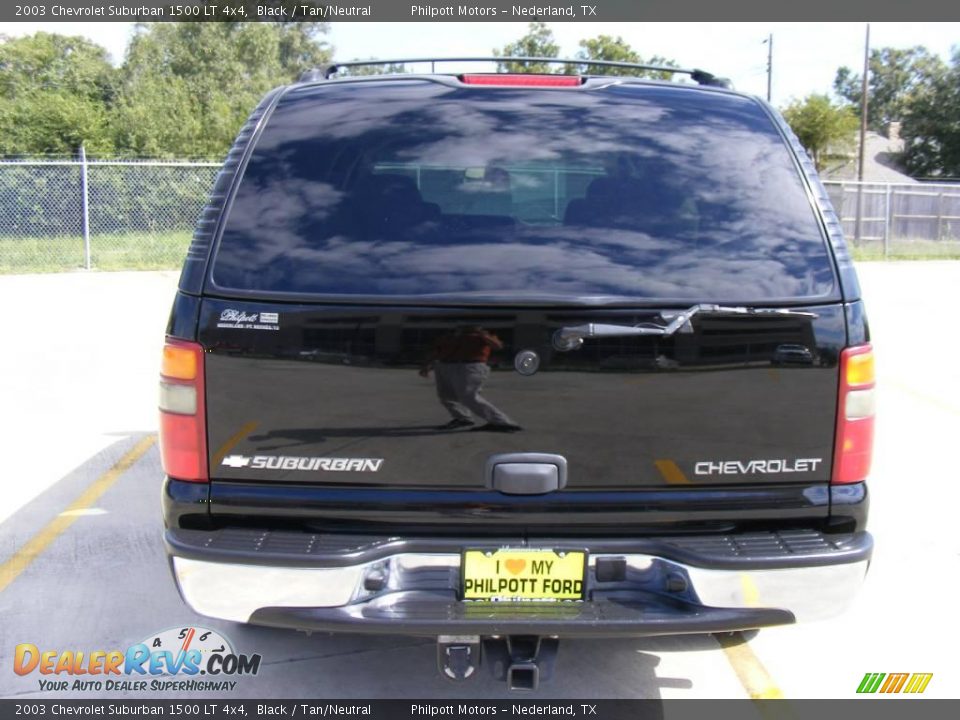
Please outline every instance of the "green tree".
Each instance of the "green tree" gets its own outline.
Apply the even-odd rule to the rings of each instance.
[[[501,49],[493,49],[494,57],[529,57],[558,58],[560,50],[552,32],[544,22],[530,22],[527,34],[512,43],[507,44]],[[537,73],[550,73],[560,68],[559,72],[564,72],[563,66],[544,63],[527,63],[501,62],[497,64],[497,72],[520,73],[524,72]]]
[[[623,62],[671,67],[678,67],[674,61],[655,55],[648,59],[644,58],[619,36],[600,35],[594,38],[581,40],[579,44],[581,48],[575,57],[582,60],[595,60]],[[610,67],[586,64],[580,68],[581,73],[598,75],[613,74],[642,77],[666,80],[671,79],[673,73],[669,73],[647,70]]]
[[[152,157],[218,157],[225,154],[242,123],[267,89],[295,80],[302,71],[329,60],[329,47],[319,39],[327,29],[322,23],[217,23],[162,23],[137,25],[121,73],[121,83],[111,116],[116,145],[127,153]]]
[[[960,49],[954,51],[951,66],[927,85],[922,91],[914,93],[906,108],[901,134],[905,141],[904,162],[911,175],[931,177],[960,177]]]
[[[822,165],[828,150],[838,150],[852,145],[858,125],[858,120],[850,107],[835,105],[826,94],[812,94],[801,100],[796,100],[783,110],[783,115],[804,147],[810,154],[818,170],[822,169]]]
[[[946,67],[940,58],[921,45],[906,49],[886,47],[871,50],[869,62],[868,99],[867,123],[869,128],[879,132],[884,132],[891,121],[902,121],[910,104],[934,82],[945,74]],[[838,68],[834,82],[834,89],[840,97],[850,102],[859,118],[862,95],[862,76],[845,67]]]
[[[16,38],[0,36],[0,154],[72,154],[83,142],[91,153],[108,153],[113,147],[107,120],[108,106],[115,94],[116,72],[111,65],[105,49],[83,38],[39,32],[33,35]]]

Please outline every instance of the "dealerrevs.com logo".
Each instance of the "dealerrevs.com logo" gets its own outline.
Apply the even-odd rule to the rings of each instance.
[[[232,678],[257,674],[261,663],[260,654],[236,654],[231,643],[217,631],[200,627],[185,627],[164,630],[122,650],[45,650],[32,643],[20,643],[15,647],[13,671],[20,676],[38,675],[39,690],[52,692],[75,691],[118,692],[141,691],[232,691],[238,683]]]

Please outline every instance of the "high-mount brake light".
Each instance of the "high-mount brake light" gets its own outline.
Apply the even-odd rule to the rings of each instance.
[[[866,479],[870,470],[873,445],[875,418],[875,372],[872,345],[867,344],[842,350],[840,358],[840,378],[837,417],[835,455],[832,484],[844,484],[860,482]]]
[[[464,84],[494,86],[512,86],[569,87],[582,85],[582,79],[578,76],[523,74],[464,74],[460,79]]]
[[[206,427],[206,417],[204,399],[204,358],[202,346],[197,343],[168,338],[163,349],[159,399],[160,421],[159,443],[163,469],[168,476],[181,480],[196,482],[208,482]]]

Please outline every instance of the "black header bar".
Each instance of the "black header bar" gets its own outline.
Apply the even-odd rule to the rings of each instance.
[[[441,22],[529,22],[539,20],[548,22],[715,21],[943,21],[960,19],[960,4],[935,0],[912,0],[909,4],[887,0],[805,0],[801,2],[771,2],[767,0],[598,0],[477,0],[469,2],[449,0],[122,0],[26,0],[0,5],[0,22],[109,22],[174,21],[181,22],[294,21],[355,22],[359,21],[402,22],[424,21]]]

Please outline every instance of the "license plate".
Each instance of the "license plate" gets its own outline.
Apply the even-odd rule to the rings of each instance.
[[[462,561],[463,599],[468,600],[524,600],[537,601],[582,600],[584,596],[584,579],[586,563],[586,553],[582,551],[559,551],[531,549],[517,550],[500,549],[496,550],[464,550]]]

